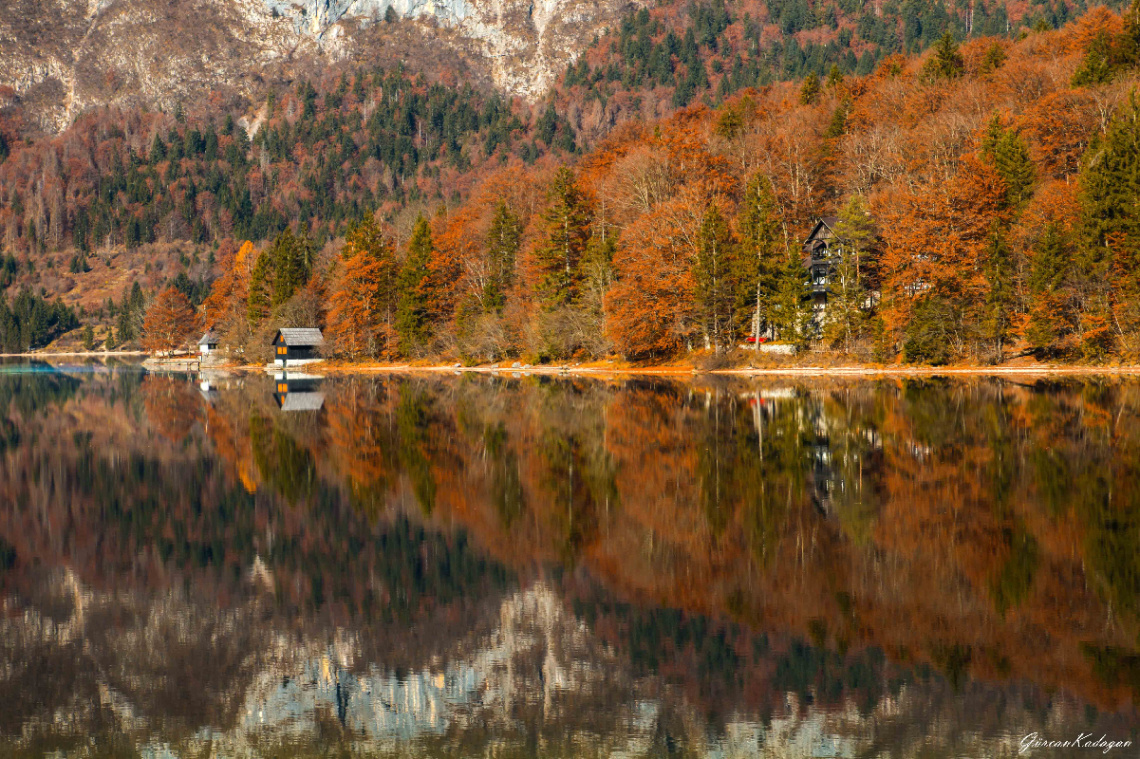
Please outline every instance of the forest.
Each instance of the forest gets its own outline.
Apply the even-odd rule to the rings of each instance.
[[[329,355],[352,360],[408,360],[566,362],[618,357],[642,363],[685,359],[716,367],[755,359],[740,349],[768,341],[866,362],[997,363],[1016,357],[1094,362],[1129,361],[1140,350],[1137,260],[1137,9],[1058,5],[948,7],[888,2],[880,35],[843,4],[749,6],[712,3],[632,13],[569,69],[549,102],[530,106],[466,88],[445,87],[401,69],[346,72],[269,95],[262,109],[217,120],[180,113],[89,113],[53,139],[12,141],[0,168],[0,219],[6,283],[24,289],[48,280],[81,308],[85,344],[170,349],[196,329],[215,328],[227,347],[260,361],[268,333],[284,323],[325,327]],[[820,288],[803,265],[802,242],[820,218],[828,218],[843,251]],[[775,32],[797,42],[834,37],[829,52],[777,60],[767,42]],[[589,125],[599,112],[613,125],[600,132]],[[161,303],[148,327],[143,313]]]
[[[32,135],[16,114],[0,111],[0,238],[6,253],[54,263],[51,252],[67,253],[61,266],[73,275],[85,273],[101,251],[183,241],[205,246],[227,239],[268,240],[288,226],[306,225],[319,245],[346,232],[348,224],[369,210],[391,219],[400,210],[456,206],[493,167],[519,160],[526,166],[549,154],[566,161],[608,135],[614,124],[663,118],[694,102],[716,107],[736,92],[813,75],[825,78],[833,66],[843,75],[870,74],[889,54],[919,54],[949,31],[960,41],[993,34],[1010,40],[1030,30],[1050,30],[1086,13],[1086,1],[1034,0],[1007,9],[1004,1],[948,5],[934,0],[888,1],[876,16],[849,0],[770,0],[727,4],[722,0],[672,2],[630,13],[571,65],[547,100],[531,104],[464,86],[445,86],[405,68],[336,70],[270,91],[246,112],[190,103],[174,112],[108,109],[87,110],[61,135]]]
[[[79,324],[75,311],[58,299],[51,301],[23,289],[9,304],[0,300],[0,350],[11,353],[24,351],[45,346],[60,334],[76,328]]]
[[[370,213],[351,225],[343,244],[320,246],[310,233],[287,230],[259,249],[251,243],[220,250],[221,271],[204,305],[206,320],[231,344],[255,352],[276,325],[306,323],[325,326],[330,354],[350,359],[444,358],[476,363],[519,357],[533,364],[618,356],[642,362],[696,355],[717,366],[752,341],[770,340],[868,361],[996,363],[1018,355],[1097,362],[1131,359],[1140,347],[1140,228],[1136,198],[1140,196],[1140,104],[1134,91],[1140,26],[1135,6],[1122,16],[1099,6],[1061,29],[1026,32],[1021,39],[981,38],[960,44],[948,33],[923,57],[888,56],[867,76],[846,76],[835,67],[826,77],[750,89],[714,108],[694,104],[657,123],[628,123],[569,164],[548,156],[531,165],[515,160],[487,173],[462,202],[420,216],[405,235]],[[801,243],[817,219],[828,216],[842,245],[827,279],[826,307],[815,307]]]

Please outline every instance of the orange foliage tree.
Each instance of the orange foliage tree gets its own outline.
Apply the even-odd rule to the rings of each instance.
[[[197,324],[194,310],[185,295],[174,287],[166,287],[154,300],[147,312],[143,327],[143,347],[151,352],[171,351],[182,345],[195,329]]]
[[[696,286],[690,261],[692,251],[686,246],[685,235],[678,222],[685,215],[673,208],[684,201],[670,201],[658,216],[645,215],[626,229],[622,244],[613,260],[620,277],[607,296],[608,333],[616,348],[625,355],[636,358],[675,353],[685,347],[690,338],[690,327],[694,311],[692,294]]]
[[[397,301],[396,281],[397,267],[391,248],[370,214],[349,232],[338,271],[328,300],[327,331],[330,344],[336,353],[350,358],[367,357],[391,357],[395,350],[395,320]]]
[[[963,337],[958,325],[980,309],[985,291],[984,254],[991,229],[1002,219],[1005,185],[994,169],[971,153],[962,158],[955,179],[951,184],[933,183],[880,198],[884,245],[882,311],[885,326],[895,340],[915,337],[915,331],[930,327],[938,332],[935,340],[952,350]],[[928,360],[930,356],[907,352],[910,360]]]

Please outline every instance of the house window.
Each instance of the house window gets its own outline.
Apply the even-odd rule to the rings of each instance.
[[[277,349],[277,354],[279,355],[283,355],[287,353],[287,347],[285,346],[278,346]]]
[[[827,271],[827,267],[821,266],[813,267],[813,272],[812,281],[813,285],[826,285],[828,282]]]
[[[288,393],[288,385],[283,383],[277,384],[277,393]]]

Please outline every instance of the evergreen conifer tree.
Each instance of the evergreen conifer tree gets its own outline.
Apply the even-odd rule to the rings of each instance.
[[[833,254],[839,254],[830,276],[826,321],[823,327],[824,336],[830,343],[842,345],[849,352],[866,337],[866,328],[870,310],[868,306],[869,283],[873,281],[876,262],[873,255],[876,233],[867,202],[861,195],[853,195],[841,211],[834,230],[835,238]]]
[[[287,228],[274,241],[269,249],[269,263],[272,268],[272,290],[271,305],[275,307],[286,302],[308,281],[315,256],[314,247],[303,228],[300,235],[295,235]]]
[[[421,215],[417,220],[407,247],[407,253],[397,279],[398,301],[396,316],[396,326],[401,352],[405,355],[411,355],[422,346],[428,337],[429,317],[430,283],[431,279],[429,265],[433,249],[430,225]]]
[[[1112,298],[1113,323],[1130,353],[1140,352],[1140,207],[1137,200],[1140,196],[1140,101],[1134,92],[1111,124],[1106,135],[1090,146],[1081,176],[1082,236],[1077,264],[1082,277],[1093,283],[1111,282],[1114,290]]]
[[[1025,142],[1019,135],[1003,126],[1000,116],[994,114],[987,126],[982,142],[982,152],[986,159],[990,162],[1006,184],[1006,203],[1012,208],[1017,208],[1024,204],[1032,194],[1036,178],[1036,171]]]
[[[1077,87],[1092,86],[1107,83],[1112,79],[1117,68],[1117,63],[1112,44],[1108,36],[1102,32],[1092,40],[1081,62],[1071,79],[1072,86]]]
[[[805,105],[813,105],[818,99],[821,89],[820,79],[816,73],[812,72],[807,75],[804,80],[800,92],[800,102]]]
[[[810,293],[808,286],[808,279],[800,257],[797,251],[789,249],[784,252],[778,275],[776,290],[770,304],[768,320],[772,324],[779,339],[799,347],[805,347],[812,336],[807,300]]]
[[[490,270],[482,297],[482,303],[484,311],[497,311],[502,309],[505,303],[506,293],[514,278],[515,261],[519,246],[521,230],[518,217],[513,214],[505,202],[500,201],[496,206],[487,239],[487,257]]]
[[[948,30],[935,45],[934,53],[923,66],[923,71],[930,79],[954,79],[960,76],[964,69],[964,61],[952,33]]]
[[[738,223],[740,239],[740,254],[737,258],[737,324],[746,329],[752,337],[759,338],[771,310],[769,301],[776,292],[782,268],[782,234],[774,191],[768,176],[758,173],[747,184]]]
[[[560,167],[550,190],[551,204],[542,217],[546,228],[545,242],[536,250],[536,262],[541,273],[541,280],[537,283],[540,301],[549,308],[570,304],[577,295],[580,276],[579,265],[589,237],[588,227],[590,219],[589,209],[570,168]]]
[[[1032,296],[1027,334],[1030,343],[1034,348],[1048,350],[1054,348],[1056,342],[1065,332],[1066,316],[1062,290],[1071,266],[1071,257],[1065,235],[1056,225],[1049,225],[1034,251],[1028,283],[1029,292]]]
[[[826,82],[828,89],[834,90],[840,87],[844,82],[844,77],[837,64],[833,63],[830,68]]]
[[[985,300],[982,324],[983,336],[993,343],[996,362],[1002,361],[1005,343],[1012,334],[1013,314],[1015,303],[1013,285],[1014,268],[1012,254],[1000,230],[994,230],[990,237],[986,251],[985,273],[988,287]]]
[[[247,318],[251,326],[255,327],[269,315],[272,295],[272,266],[269,251],[263,250],[258,256],[251,274],[247,299]]]
[[[697,297],[702,315],[702,327],[707,342],[717,352],[730,348],[735,334],[732,316],[735,294],[733,275],[736,270],[734,245],[727,223],[714,202],[706,210],[700,230],[696,267]]]

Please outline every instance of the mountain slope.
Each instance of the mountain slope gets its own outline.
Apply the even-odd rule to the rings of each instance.
[[[406,61],[414,68],[446,81],[493,85],[505,92],[533,99],[541,95],[570,59],[629,5],[628,0],[549,0],[534,4],[519,0],[451,0],[445,3],[367,0],[350,3],[315,0],[302,4],[234,0],[94,0],[84,3],[67,0],[18,0],[0,19],[0,80],[9,106],[21,104],[29,128],[57,133],[88,107],[107,105],[173,109],[260,97],[271,87],[347,62],[390,65]]]
[[[1067,3],[1062,0],[994,0],[944,3],[937,0],[913,0],[861,3],[850,0],[752,0],[705,0],[665,3],[631,12],[568,67],[556,88],[556,101],[586,142],[605,135],[617,122],[661,118],[698,100],[712,106],[742,89],[811,76],[870,74],[887,55],[922,53],[948,32],[960,41],[989,36],[1016,38],[1030,32],[1057,28],[1086,13],[1085,1]]]

